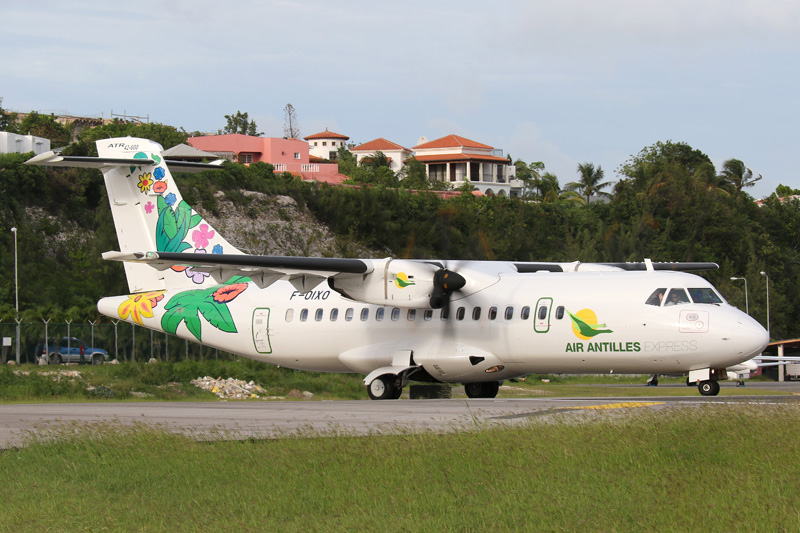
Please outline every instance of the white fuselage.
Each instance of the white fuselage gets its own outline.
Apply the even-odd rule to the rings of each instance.
[[[463,262],[458,271],[467,278],[483,280],[467,294],[453,293],[447,320],[442,320],[442,310],[414,309],[366,304],[346,299],[323,283],[303,295],[287,282],[277,282],[261,290],[252,283],[227,304],[236,332],[220,330],[195,310],[185,311],[173,305],[170,313],[187,312],[200,321],[200,337],[190,332],[184,322],[175,330],[178,336],[271,364],[312,371],[367,373],[391,364],[395,353],[410,353],[413,362],[439,381],[452,382],[501,380],[531,373],[624,373],[667,374],[705,368],[726,368],[759,354],[767,344],[766,331],[750,317],[724,302],[715,304],[686,302],[675,306],[646,304],[647,299],[658,288],[712,288],[706,280],[690,274],[673,272],[621,272],[519,273],[507,271],[507,263]],[[187,291],[167,291],[153,309],[153,318],[144,318],[143,326],[160,330],[167,303]],[[128,297],[103,298],[98,306],[104,314],[119,318],[119,307]],[[580,330],[580,320],[591,327]]]

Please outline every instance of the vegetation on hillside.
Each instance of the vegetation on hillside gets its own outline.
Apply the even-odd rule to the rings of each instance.
[[[557,177],[544,172],[544,164],[516,162],[517,169],[527,169],[525,199],[463,195],[445,200],[434,194],[407,189],[379,159],[358,167],[343,152],[339,168],[369,187],[336,187],[302,182],[286,174],[275,174],[270,164],[228,165],[218,170],[176,178],[188,203],[215,212],[219,191],[229,198],[243,200],[242,190],[289,196],[333,231],[344,242],[353,242],[352,253],[364,246],[402,258],[458,258],[529,261],[642,261],[715,261],[722,267],[706,275],[732,303],[744,308],[744,286],[729,279],[734,276],[748,278],[751,314],[766,325],[766,271],[770,284],[770,324],[773,338],[800,337],[800,328],[793,318],[800,310],[800,200],[781,201],[774,195],[759,207],[745,191],[756,178],[736,159],[718,172],[705,154],[683,143],[666,141],[647,147],[620,166],[617,181],[607,202],[585,202],[591,188],[608,193],[607,176],[588,162],[570,185],[574,192],[560,189]],[[13,226],[18,228],[21,312],[36,321],[46,312],[63,314],[67,309],[95,320],[94,303],[100,296],[127,292],[121,265],[100,260],[100,252],[118,248],[100,171],[88,169],[58,169],[24,166],[27,155],[0,155],[0,323],[14,320]],[[96,138],[126,135],[154,138],[166,148],[185,141],[187,133],[168,126],[116,123],[86,131],[66,152],[90,156]],[[419,182],[418,170],[412,166],[405,177]]]

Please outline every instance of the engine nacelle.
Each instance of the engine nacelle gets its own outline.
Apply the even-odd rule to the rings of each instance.
[[[430,308],[436,286],[434,280],[436,273],[443,269],[439,264],[415,261],[390,259],[372,260],[373,268],[368,274],[355,274],[343,273],[329,278],[329,286],[347,298],[371,304],[395,306],[402,308]]]

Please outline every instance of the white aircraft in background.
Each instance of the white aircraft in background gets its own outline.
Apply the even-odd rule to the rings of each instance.
[[[160,144],[145,139],[120,138],[97,141],[99,158],[61,156],[51,152],[32,158],[28,164],[96,167],[103,172],[121,251],[103,253],[104,259],[124,261],[130,294],[100,299],[97,307],[102,314],[271,364],[309,371],[361,373],[372,399],[395,399],[409,381],[462,383],[469,398],[495,398],[501,381],[536,373],[687,373],[702,395],[716,395],[727,368],[760,354],[769,342],[767,332],[755,320],[725,302],[709,281],[681,271],[716,268],[714,263],[549,263],[486,261],[316,258],[245,255],[229,243],[182,199],[168,166],[177,171],[210,167],[162,160]]]

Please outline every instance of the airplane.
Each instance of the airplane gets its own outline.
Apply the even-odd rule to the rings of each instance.
[[[397,399],[410,382],[461,383],[468,398],[495,398],[503,380],[544,373],[602,373],[653,374],[686,373],[703,396],[717,395],[726,368],[759,355],[768,344],[768,333],[759,323],[726,302],[708,281],[687,271],[719,268],[713,263],[604,263],[288,257],[248,255],[233,246],[183,199],[170,172],[216,169],[221,162],[202,164],[163,160],[161,145],[151,140],[127,137],[97,140],[98,157],[62,156],[51,151],[32,158],[27,164],[100,168],[103,174],[121,251],[104,252],[103,259],[123,262],[129,288],[128,295],[104,297],[97,303],[101,314],[270,364],[306,371],[362,373],[369,397],[376,400]]]

